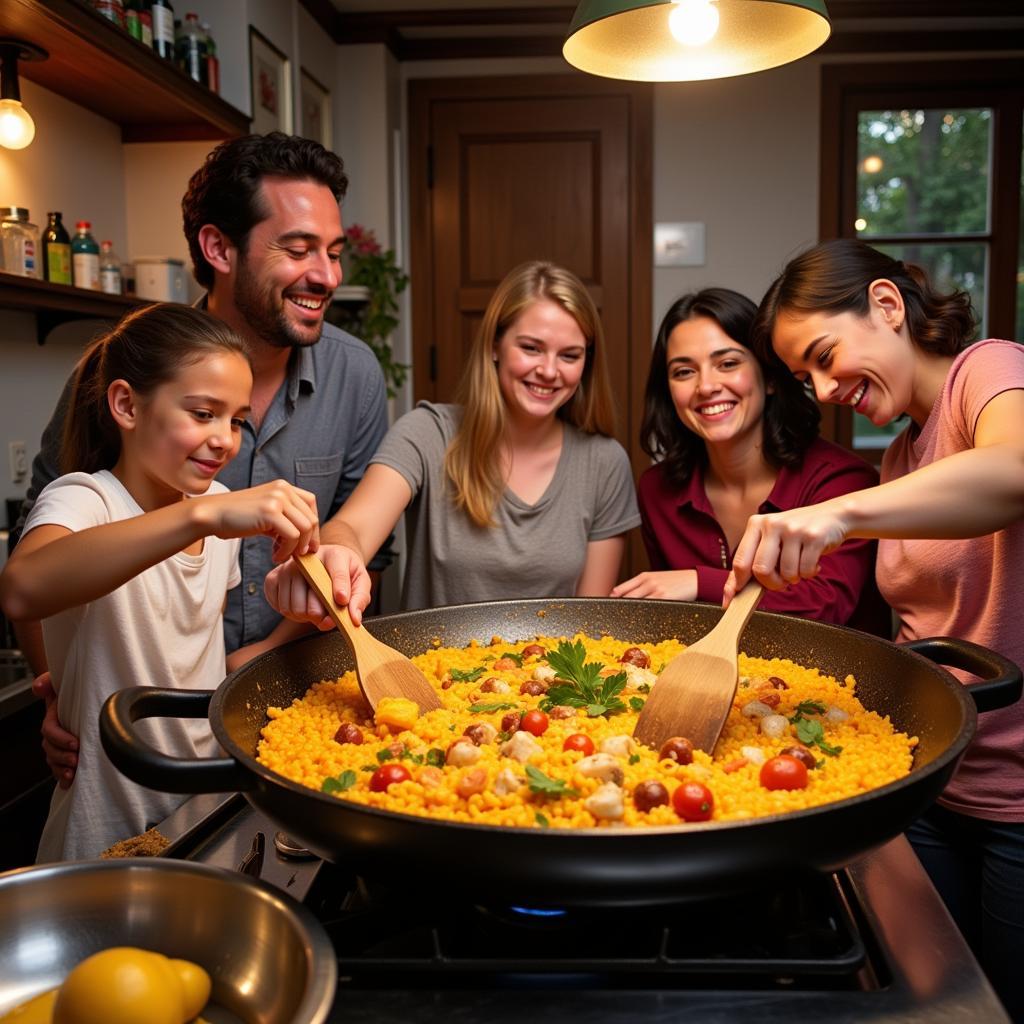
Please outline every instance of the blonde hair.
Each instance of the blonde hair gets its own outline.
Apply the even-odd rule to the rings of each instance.
[[[587,342],[584,370],[574,397],[560,407],[556,415],[588,434],[612,436],[614,429],[614,405],[608,378],[603,331],[597,308],[582,281],[569,271],[548,262],[532,261],[514,268],[498,285],[487,307],[474,340],[466,370],[459,385],[458,400],[463,407],[462,420],[445,456],[445,473],[452,486],[454,506],[464,511],[477,527],[493,526],[493,513],[505,485],[499,461],[493,456],[505,432],[506,410],[492,351],[513,322],[535,301],[550,300],[575,319]]]

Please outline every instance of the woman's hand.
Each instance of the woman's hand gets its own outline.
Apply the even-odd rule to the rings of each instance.
[[[643,572],[619,584],[611,590],[611,597],[650,598],[689,601],[696,600],[698,583],[696,569],[650,572]]]
[[[284,616],[294,621],[312,623],[322,630],[331,629],[334,624],[318,597],[314,594],[297,568],[292,562],[273,568],[265,579],[264,590],[268,603]],[[369,603],[371,594],[370,578],[360,555],[349,547],[327,543],[315,552],[324,564],[332,580],[335,602],[340,606],[348,605],[351,617],[356,626],[361,623],[362,612]]]
[[[724,589],[723,603],[726,607],[735,595],[753,576],[769,590],[781,590],[802,579],[810,579],[818,574],[820,557],[839,547],[849,537],[851,526],[840,499],[777,513],[752,515],[733,557],[733,567]]]
[[[224,538],[266,535],[273,538],[273,560],[284,563],[295,553],[305,554],[315,551],[319,545],[319,526],[315,495],[280,479],[259,486],[225,494],[212,495],[191,499],[202,504],[202,513],[209,523],[211,534]]]

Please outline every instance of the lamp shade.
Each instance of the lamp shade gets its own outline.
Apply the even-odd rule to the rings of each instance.
[[[639,81],[693,81],[736,76],[764,70],[796,60],[814,51],[826,41],[832,31],[824,0],[580,0],[563,47],[564,59],[580,70],[605,77]],[[676,23],[689,4],[711,10],[711,20],[717,20],[717,31],[704,43],[678,41]]]

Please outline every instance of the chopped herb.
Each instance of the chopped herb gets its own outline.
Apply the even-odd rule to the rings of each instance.
[[[356,783],[357,779],[356,773],[350,769],[346,769],[340,773],[337,777],[329,777],[324,780],[321,787],[321,791],[328,794],[343,792],[348,789]]]
[[[635,712],[639,713],[643,708],[645,704],[645,701],[638,697],[634,696],[629,698],[629,707]]]
[[[485,667],[481,666],[474,669],[468,670],[451,669],[449,674],[453,681],[460,682],[472,682],[477,680],[485,671]]]
[[[640,683],[636,688],[639,693],[646,694],[650,694],[651,687],[649,683]]]
[[[501,731],[497,734],[497,738],[503,742],[508,740],[512,737],[513,733],[510,731]]]
[[[628,760],[629,764],[637,764],[640,760],[640,755],[635,753],[630,756]]]
[[[513,661],[518,667],[522,667],[524,656],[520,653],[510,651],[502,654],[499,658],[506,658]]]
[[[549,828],[549,821],[546,816],[539,812],[535,812],[535,820],[538,825],[542,828]]]
[[[551,778],[532,765],[526,765],[525,769],[530,790],[535,793],[551,797],[575,797],[580,794],[569,786],[562,780]]]
[[[368,764],[360,767],[360,771],[365,772],[373,772],[377,770],[377,765],[373,764]]]
[[[443,767],[445,763],[445,752],[439,748],[431,748],[426,755],[426,764],[437,767]]]
[[[492,703],[478,703],[470,706],[468,710],[473,713],[490,713],[500,711],[513,709],[517,707],[516,703],[506,702],[494,702]]]
[[[815,714],[821,714],[827,709],[818,702],[808,701],[797,706],[796,713],[789,720],[796,726],[797,736],[807,747],[817,745],[826,755],[834,757],[841,753],[842,747],[829,744],[824,738],[824,728],[820,720],[804,718],[804,712],[809,711]]]
[[[424,755],[420,754],[416,754],[412,752],[406,747],[399,756],[399,759],[406,759],[417,765],[422,765],[424,762]]]
[[[378,762],[382,764],[393,759],[395,755],[387,747],[377,753],[376,757]]]
[[[598,663],[585,663],[586,652],[583,644],[578,641],[573,645],[563,640],[559,642],[558,650],[549,652],[547,657],[548,663],[555,671],[559,682],[548,689],[544,702],[549,707],[557,704],[586,709],[588,716],[595,717],[617,713],[625,710],[626,706],[618,695],[626,685],[627,677],[625,672],[620,672],[603,679],[599,676],[603,666]]]

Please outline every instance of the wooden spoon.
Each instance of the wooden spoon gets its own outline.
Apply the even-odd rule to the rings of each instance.
[[[735,596],[717,624],[706,635],[689,646],[665,666],[652,688],[634,730],[634,738],[657,751],[670,737],[679,736],[689,739],[694,747],[712,754],[734,699],[738,681],[738,639],[762,596],[762,586],[752,580]]]
[[[356,675],[364,697],[374,711],[383,697],[402,697],[416,702],[421,714],[442,707],[440,698],[423,673],[407,657],[373,637],[365,627],[356,627],[352,621],[347,607],[339,607],[334,601],[332,582],[326,568],[318,557],[306,554],[294,556],[302,575],[324,605],[341,633],[345,637],[356,662]]]

